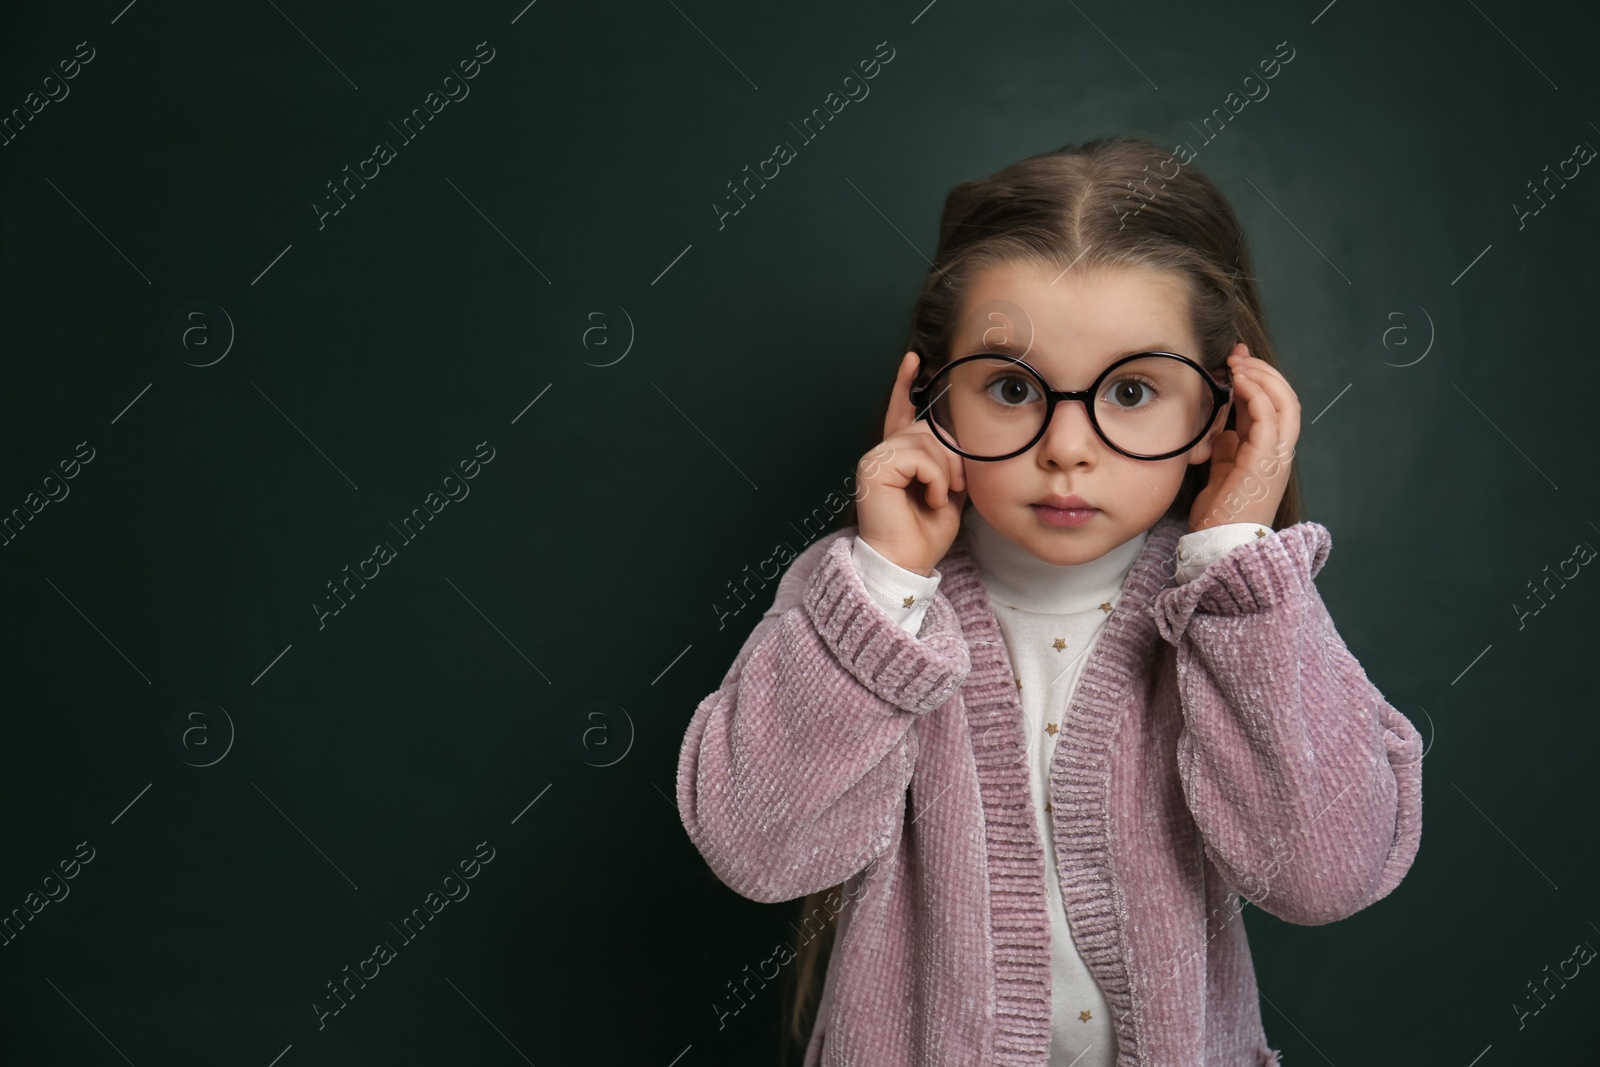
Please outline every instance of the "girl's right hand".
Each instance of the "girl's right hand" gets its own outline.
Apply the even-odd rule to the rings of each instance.
[[[918,419],[909,393],[921,361],[917,354],[909,351],[901,362],[885,423],[885,439],[857,463],[857,497],[858,537],[896,565],[929,577],[958,535],[961,514],[967,500],[963,457],[944,446],[933,434],[926,421]]]

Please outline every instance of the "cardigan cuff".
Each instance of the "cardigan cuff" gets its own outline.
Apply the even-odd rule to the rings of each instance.
[[[1265,611],[1305,592],[1323,566],[1331,548],[1331,533],[1318,522],[1305,521],[1237,546],[1210,563],[1204,572],[1185,584],[1159,592],[1149,610],[1162,637],[1174,646],[1180,641],[1194,613],[1233,617]]]
[[[971,667],[969,652],[953,606],[943,594],[934,594],[917,635],[907,632],[873,598],[851,559],[855,537],[842,537],[830,545],[807,584],[803,605],[822,641],[851,675],[884,701],[908,712],[925,713],[940,707],[954,695]]]

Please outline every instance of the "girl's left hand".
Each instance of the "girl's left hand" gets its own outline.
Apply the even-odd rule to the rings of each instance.
[[[1196,497],[1189,521],[1193,531],[1228,523],[1253,522],[1270,528],[1286,489],[1300,425],[1300,407],[1297,396],[1277,369],[1248,353],[1247,346],[1239,342],[1228,359],[1232,377],[1236,429],[1222,430],[1214,439],[1208,483]]]

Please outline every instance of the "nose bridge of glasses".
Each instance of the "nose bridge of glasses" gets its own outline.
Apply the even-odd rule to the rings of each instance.
[[[1086,408],[1094,402],[1095,392],[1092,387],[1081,390],[1065,390],[1057,389],[1047,384],[1046,390],[1056,402],[1057,406],[1075,401],[1081,401]]]
[[[1074,425],[1070,432],[1104,440],[1092,415],[1092,407],[1095,399],[1092,390],[1056,390],[1048,385],[1051,400],[1045,426],[1041,429],[1045,438],[1052,439],[1062,432],[1064,422],[1081,420],[1081,425]]]

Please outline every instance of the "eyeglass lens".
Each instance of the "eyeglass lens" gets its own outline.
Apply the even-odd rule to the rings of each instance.
[[[1100,385],[1094,400],[1094,418],[1107,441],[1119,448],[1138,455],[1158,455],[1188,446],[1211,420],[1214,402],[1210,386],[1197,367],[1170,356],[1150,355],[1118,365]],[[931,417],[940,432],[961,451],[984,457],[1001,457],[1025,448],[1039,433],[1046,419],[1045,383],[1022,366],[1005,359],[973,359],[946,367],[930,384]]]

